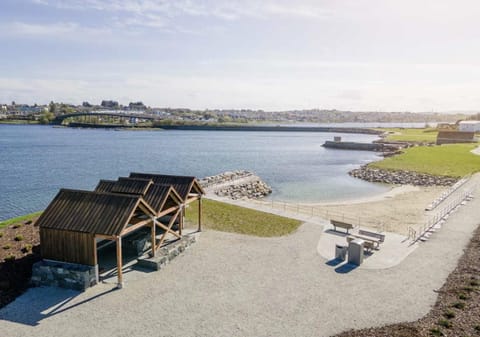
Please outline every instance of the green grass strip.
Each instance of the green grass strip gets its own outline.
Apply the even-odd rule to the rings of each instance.
[[[301,225],[301,221],[246,208],[212,200],[203,199],[203,224],[208,228],[219,231],[229,232],[264,237],[270,237],[286,235],[295,231]],[[196,224],[198,217],[198,208],[196,204],[192,204],[186,211],[186,219],[188,223]]]
[[[3,221],[0,222],[0,228],[8,226],[15,223],[31,220],[34,218],[38,217],[43,211],[38,211],[40,212],[37,212],[21,216],[10,219]]]
[[[406,170],[435,175],[446,176],[460,177],[480,171],[480,156],[471,153],[470,151],[479,145],[477,144],[448,144],[450,145],[435,146],[431,147],[425,146],[414,147],[406,149],[404,153],[399,155],[387,158],[381,161],[369,164],[369,166],[389,170]]]
[[[381,131],[389,132],[393,132],[393,134],[389,134],[386,138],[387,141],[398,141],[419,142],[423,142],[436,143],[436,140],[438,132],[436,129],[432,128],[382,128]]]

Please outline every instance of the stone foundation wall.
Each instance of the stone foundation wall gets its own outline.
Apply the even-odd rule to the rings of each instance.
[[[187,235],[189,236],[184,236],[179,240],[172,243],[165,247],[160,248],[156,253],[155,257],[142,258],[138,259],[137,265],[148,269],[157,270],[161,269],[182,253],[187,249],[194,243],[197,241],[194,235]]]
[[[35,286],[52,286],[83,291],[98,283],[98,274],[97,267],[49,260],[43,260],[33,264],[31,282]]]

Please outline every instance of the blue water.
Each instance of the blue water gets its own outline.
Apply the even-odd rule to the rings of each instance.
[[[371,152],[325,149],[320,145],[338,135],[348,141],[372,141],[376,136],[331,133],[192,131],[119,131],[96,129],[55,128],[48,126],[0,125],[0,220],[6,219],[45,208],[60,188],[94,189],[99,179],[115,179],[119,176],[127,176],[131,171],[202,176],[212,175],[229,170],[243,169],[255,172],[274,188],[271,198],[277,200],[307,202],[333,200],[342,200],[373,195],[385,191],[387,187],[362,181],[346,175],[349,170],[380,158]]]

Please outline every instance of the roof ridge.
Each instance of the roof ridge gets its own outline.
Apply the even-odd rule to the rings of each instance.
[[[75,189],[61,188],[59,192],[72,192],[88,194],[103,195],[111,195],[125,197],[129,197],[140,198],[143,196],[141,195],[123,193],[109,192],[94,191]]]

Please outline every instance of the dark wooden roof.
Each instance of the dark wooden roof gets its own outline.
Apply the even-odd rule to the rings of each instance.
[[[141,195],[147,204],[158,214],[165,208],[181,204],[183,199],[174,188],[172,185],[156,184],[153,181],[149,179],[137,178],[119,178],[119,181],[101,180],[94,191],[99,192],[111,192]]]
[[[143,195],[146,193],[153,181],[149,179],[131,178],[120,177],[113,187],[111,192],[117,193],[136,194]]]
[[[167,205],[167,202],[170,198],[173,204],[177,206],[182,203],[182,199],[172,186],[168,185],[168,186],[164,185],[154,184],[149,187],[149,189],[143,197],[146,202],[150,205],[152,209],[159,213],[167,206],[174,206],[172,205]]]
[[[162,185],[169,185],[173,186],[180,196],[184,202],[187,200],[189,194],[193,189],[195,193],[201,194],[205,194],[205,193],[195,177],[191,176],[163,175],[165,174],[136,173],[134,172],[129,174],[131,178],[136,178],[151,179],[155,184]]]
[[[153,181],[149,179],[134,178],[130,178],[120,177],[117,181],[105,180],[101,180],[95,189],[96,192],[107,192],[127,194],[143,195],[146,193]]]
[[[120,235],[122,231],[128,224],[134,213],[141,204],[153,214],[153,210],[147,205],[140,195],[116,194],[75,190],[61,189],[57,195],[38,219],[37,224],[42,228],[73,231],[96,234],[111,235]]]
[[[100,180],[94,191],[97,192],[102,192],[106,193],[111,192],[114,185],[115,185],[116,181],[110,180]]]

